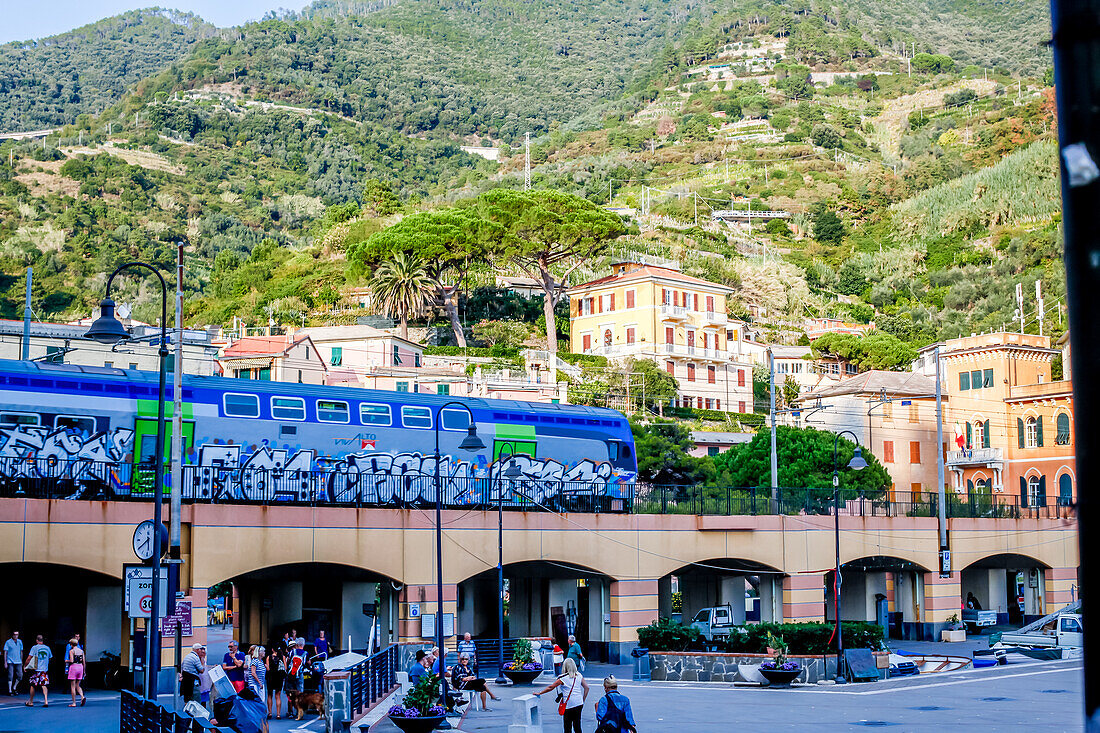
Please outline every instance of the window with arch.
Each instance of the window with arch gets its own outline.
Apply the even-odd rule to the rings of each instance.
[[[1032,507],[1042,507],[1046,505],[1045,477],[1041,476],[1031,476],[1026,481],[1026,496],[1022,497],[1024,500],[1023,506]]]
[[[1070,442],[1070,421],[1067,413],[1063,412],[1057,415],[1056,420],[1056,445],[1068,445]]]
[[[1058,506],[1071,506],[1073,503],[1072,477],[1067,473],[1063,473],[1059,478],[1059,485]]]
[[[986,445],[985,440],[985,424],[980,420],[978,420],[973,423],[973,441],[972,445],[975,447],[982,447]]]
[[[1037,419],[1033,417],[1028,417],[1025,423],[1025,446],[1028,448],[1033,448],[1038,447],[1038,423]]]

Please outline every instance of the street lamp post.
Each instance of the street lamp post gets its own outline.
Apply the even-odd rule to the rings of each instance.
[[[834,512],[835,565],[834,574],[834,614],[836,622],[837,652],[837,667],[835,679],[836,684],[845,684],[847,681],[842,672],[843,643],[842,638],[842,627],[839,610],[840,605],[841,577],[839,519],[840,503],[838,461],[839,438],[845,434],[851,435],[856,445],[853,457],[848,464],[848,468],[859,471],[867,467],[868,463],[862,456],[862,451],[858,443],[858,437],[851,431],[846,430],[837,433],[834,441],[833,464],[834,468],[832,480],[833,486]]]
[[[503,676],[504,654],[504,606],[503,595],[504,591],[503,570],[503,485],[498,489],[498,563],[497,568],[498,590],[498,643],[499,657],[498,672],[495,682],[499,684],[505,684],[509,681]],[[520,470],[511,459],[514,454],[510,446],[506,445],[509,464],[503,474],[503,478],[513,479],[521,476]],[[492,485],[492,462],[490,462],[490,488]],[[502,450],[501,460],[505,459],[505,455]]]
[[[457,406],[468,413],[469,419],[466,436],[458,446],[461,450],[474,451],[485,449],[485,444],[478,438],[473,413],[465,403],[458,401],[451,401],[442,405],[436,410],[433,424],[435,435],[435,456],[436,522],[435,531],[437,564],[436,635],[437,645],[440,651],[439,668],[441,683],[441,703],[446,711],[448,699],[448,687],[445,666],[445,649],[443,601],[443,581],[442,522],[441,518],[442,502],[440,431],[443,410],[453,405]],[[444,714],[444,718],[437,729],[452,729]]]
[[[84,337],[106,344],[115,344],[131,336],[114,315],[115,303],[109,298],[114,278],[122,271],[129,268],[144,268],[156,275],[160,283],[162,291],[161,335],[158,353],[159,361],[159,380],[157,433],[154,462],[153,515],[154,528],[153,539],[151,612],[146,633],[146,650],[145,698],[156,700],[156,686],[159,673],[161,654],[160,617],[163,610],[160,606],[160,586],[161,556],[163,551],[161,535],[165,422],[166,360],[168,355],[167,340],[167,287],[165,279],[155,267],[141,261],[133,261],[118,267],[107,280],[104,299],[100,302],[101,310],[100,317],[92,323]]]

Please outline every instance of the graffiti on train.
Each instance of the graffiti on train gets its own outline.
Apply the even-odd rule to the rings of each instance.
[[[292,451],[264,446],[249,452],[240,444],[207,444],[199,447],[196,465],[187,467],[184,488],[185,496],[196,500],[303,501],[374,504],[410,504],[436,501],[436,460],[433,454],[368,452],[350,454],[337,458],[318,457],[313,450],[303,449]],[[463,505],[495,503],[503,490],[508,502],[519,496],[538,502],[572,493],[599,494],[617,497],[622,495],[620,487],[633,481],[634,474],[616,471],[609,463],[584,459],[570,466],[551,459],[537,459],[522,454],[507,458],[520,470],[520,478],[500,479],[505,468],[499,461],[493,465],[491,482],[490,469],[484,455],[471,462],[442,455],[440,463],[440,486],[446,503]]]
[[[79,480],[101,476],[103,467],[116,467],[127,462],[133,450],[134,430],[126,428],[90,433],[72,427],[52,428],[25,424],[0,428],[0,478],[10,479],[43,477]]]

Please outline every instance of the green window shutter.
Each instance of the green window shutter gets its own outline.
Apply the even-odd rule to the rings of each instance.
[[[968,494],[973,494],[974,492],[974,483],[973,481],[968,479],[967,482],[967,486]]]
[[[1056,444],[1063,445],[1068,445],[1070,441],[1069,436],[1070,429],[1069,426],[1069,418],[1067,413],[1062,412],[1057,415],[1056,422]]]
[[[987,448],[991,448],[991,436],[990,434],[991,424],[989,420],[986,420],[984,424],[983,439],[983,443],[982,447]]]
[[[993,369],[985,369],[983,372],[983,388],[993,388]]]
[[[1028,491],[1027,479],[1024,477],[1020,477],[1020,507],[1027,507]]]
[[[1037,447],[1043,447],[1044,443],[1043,432],[1043,421],[1040,415],[1036,420],[1036,443]]]
[[[342,347],[331,347],[331,366],[342,366]]]
[[[1018,447],[1021,449],[1025,448],[1025,431],[1024,422],[1022,418],[1017,418],[1018,432]]]
[[[982,389],[982,370],[972,370],[971,373],[971,389]]]
[[[1072,503],[1072,480],[1068,474],[1063,474],[1059,480],[1059,495],[1058,504],[1061,506],[1070,506]]]
[[[1037,506],[1041,507],[1045,507],[1047,503],[1046,500],[1046,478],[1045,475],[1039,477],[1039,488]]]
[[[960,385],[960,391],[965,391],[970,389],[970,376],[969,372],[965,371],[960,373],[959,377]]]
[[[966,447],[968,448],[972,447],[972,424],[968,421],[966,424]]]

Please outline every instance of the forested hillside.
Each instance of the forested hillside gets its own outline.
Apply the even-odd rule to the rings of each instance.
[[[72,124],[79,114],[98,112],[116,102],[129,85],[158,72],[169,64],[185,56],[199,39],[211,36],[217,30],[193,14],[152,8],[127,12],[53,37],[0,45],[0,132],[28,130]]]

